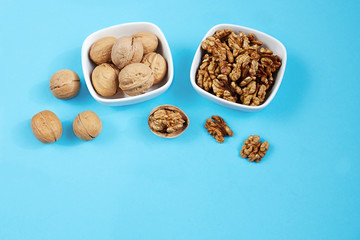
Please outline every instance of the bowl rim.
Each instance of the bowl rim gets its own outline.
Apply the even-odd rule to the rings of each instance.
[[[283,78],[285,71],[287,60],[287,52],[285,47],[279,40],[274,37],[270,35],[255,29],[239,25],[231,24],[218,24],[214,26],[205,34],[197,48],[192,62],[190,73],[190,80],[193,87],[199,94],[219,104],[233,109],[255,111],[260,110],[268,106],[275,96],[279,88]],[[210,93],[199,87],[196,83],[196,74],[198,66],[201,61],[201,56],[200,58],[200,62],[195,62],[196,57],[201,54],[201,42],[205,40],[209,36],[213,34],[216,30],[222,28],[228,28],[233,29],[237,31],[244,31],[252,32],[256,35],[261,35],[265,36],[270,39],[277,44],[281,48],[284,53],[284,57],[282,57],[282,64],[277,74],[277,78],[272,88],[272,91],[266,100],[261,105],[257,106],[251,106],[238,103],[231,102],[224,99],[216,96]]]
[[[172,55],[169,45],[165,36],[160,28],[156,24],[149,22],[129,22],[115,25],[100,29],[94,32],[87,36],[83,42],[81,50],[81,56],[82,68],[85,81],[87,87],[92,97],[97,101],[101,103],[109,103],[107,104],[116,103],[126,103],[131,104],[140,102],[141,99],[150,100],[149,97],[155,97],[159,95],[168,89],[172,83],[174,74],[174,71]],[[156,29],[159,33],[158,38],[162,38],[166,41],[161,41],[162,46],[164,50],[168,52],[169,58],[165,60],[167,60],[168,72],[169,76],[168,80],[164,85],[160,87],[140,95],[123,98],[107,98],[103,97],[96,93],[96,92],[92,85],[90,76],[86,76],[85,73],[87,69],[85,62],[88,61],[92,61],[88,57],[88,52],[92,44],[88,44],[90,38],[99,34],[106,31],[116,29],[127,26],[133,26],[137,25],[144,25],[150,26]]]

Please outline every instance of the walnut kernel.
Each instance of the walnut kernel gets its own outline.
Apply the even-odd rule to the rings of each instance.
[[[255,35],[251,33],[247,35],[242,32],[236,33],[229,29],[223,29],[214,33],[214,35],[207,38],[201,43],[201,48],[205,51],[196,76],[197,85],[207,91],[219,97],[229,101],[254,106],[261,105],[265,100],[267,92],[269,92],[274,82],[273,76],[281,66],[281,60],[279,56],[274,55],[270,49],[260,48],[263,43],[255,39]]]
[[[244,145],[242,146],[242,150],[240,151],[240,155],[244,158],[248,158],[250,162],[260,162],[262,159],[266,154],[266,152],[269,148],[269,143],[266,141],[262,142],[260,141],[260,137],[257,135],[251,135],[244,141]]]
[[[214,115],[211,118],[206,120],[205,127],[211,136],[212,134],[214,138],[215,138],[217,142],[222,143],[225,141],[224,137],[229,136],[233,136],[233,132],[229,127],[225,121],[219,116]]]

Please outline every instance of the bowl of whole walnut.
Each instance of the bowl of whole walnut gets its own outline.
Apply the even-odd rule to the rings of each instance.
[[[282,81],[286,65],[287,57],[286,49],[282,43],[276,39],[264,33],[250,28],[229,24],[219,24],[210,29],[203,39],[196,51],[192,64],[190,74],[191,83],[195,90],[202,96],[221,105],[237,110],[248,111],[257,111],[267,107],[276,94]]]
[[[173,64],[171,52],[166,39],[159,27],[154,24],[146,22],[137,22],[117,25],[100,30],[88,36],[85,40],[82,47],[82,64],[83,72],[87,88],[94,99],[101,103],[112,106],[119,106],[133,104],[145,101],[155,97],[166,91],[171,85],[173,78]]]

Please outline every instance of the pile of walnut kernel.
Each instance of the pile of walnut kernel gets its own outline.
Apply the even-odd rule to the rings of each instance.
[[[252,33],[246,34],[242,32],[236,33],[229,29],[222,29],[202,42],[201,46],[205,53],[202,59],[202,62],[198,70],[196,78],[198,86],[207,91],[219,97],[232,102],[253,106],[261,105],[264,101],[267,93],[271,88],[274,82],[273,74],[281,67],[281,59],[269,49],[259,47],[264,43],[255,39],[255,35]]]
[[[265,155],[270,145],[268,141],[261,142],[259,135],[251,135],[245,140],[240,153],[241,157],[246,158],[251,162],[260,162]],[[205,127],[210,135],[214,137],[218,143],[222,143],[225,141],[224,137],[228,136],[233,137],[233,132],[224,120],[224,119],[217,115],[213,115],[212,117],[206,120]]]

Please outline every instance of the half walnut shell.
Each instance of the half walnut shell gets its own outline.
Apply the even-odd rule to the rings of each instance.
[[[174,106],[170,105],[162,105],[153,109],[149,115],[148,120],[148,125],[151,131],[155,134],[162,137],[167,138],[173,138],[178,136],[182,134],[186,130],[189,125],[189,119],[185,113],[180,109]]]

